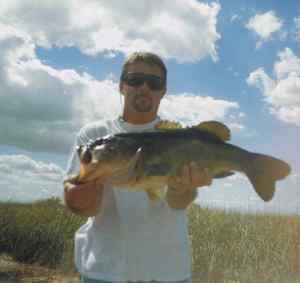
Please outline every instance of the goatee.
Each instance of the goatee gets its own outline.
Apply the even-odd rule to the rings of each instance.
[[[152,110],[152,99],[149,97],[141,95],[136,95],[133,99],[133,106],[136,111],[141,112],[148,112]]]

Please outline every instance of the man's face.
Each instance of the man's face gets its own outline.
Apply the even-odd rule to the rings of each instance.
[[[137,62],[130,65],[127,69],[126,74],[128,74],[128,78],[135,83],[133,84],[129,81],[124,80],[120,82],[120,91],[125,97],[125,110],[132,115],[152,115],[156,116],[157,111],[161,100],[166,91],[166,87],[163,83],[162,89],[156,89],[151,83],[145,82],[140,83],[136,83],[136,81],[139,81],[139,77],[143,77],[143,75],[152,75],[162,79],[162,73],[161,69],[157,66],[153,65],[148,65],[142,62]],[[154,76],[154,86],[156,81]],[[150,80],[152,79],[150,76]]]

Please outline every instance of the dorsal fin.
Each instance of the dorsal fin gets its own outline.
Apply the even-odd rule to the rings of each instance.
[[[190,128],[185,128],[188,129],[198,129],[206,131],[215,136],[223,141],[228,141],[230,138],[230,131],[228,127],[222,123],[217,121],[204,121],[206,122],[202,122],[199,124]],[[156,125],[155,128],[161,130],[171,130],[184,129],[180,123],[175,121],[164,120],[160,120]]]
[[[178,122],[166,120],[162,120],[158,122],[155,126],[156,129],[168,130],[181,129],[182,127],[180,123]]]
[[[201,122],[201,123],[191,128],[196,129],[204,130],[214,135],[223,141],[228,141],[230,138],[230,132],[229,128],[225,125],[219,122],[215,121],[204,121],[206,122]]]

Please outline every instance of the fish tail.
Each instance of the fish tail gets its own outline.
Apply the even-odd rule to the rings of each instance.
[[[276,181],[280,180],[286,177],[290,174],[291,169],[289,165],[285,162],[279,159],[270,156],[259,154],[251,154],[251,160],[246,166],[247,169],[245,171],[246,174],[253,186],[257,194],[265,201],[270,201],[273,197],[275,190],[275,185]]]

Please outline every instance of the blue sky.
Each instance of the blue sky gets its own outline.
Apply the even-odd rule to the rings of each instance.
[[[168,94],[161,103],[160,116],[190,125],[196,124],[201,121],[215,119],[228,125],[232,132],[232,142],[249,150],[273,155],[289,162],[293,170],[291,176],[279,183],[275,198],[269,203],[263,203],[256,195],[247,180],[239,174],[221,181],[215,181],[212,187],[199,189],[199,202],[226,207],[250,207],[267,210],[300,211],[299,191],[300,187],[299,135],[300,121],[300,4],[296,1],[192,1],[135,1],[131,0],[117,1],[78,0],[58,1],[14,1],[0,5],[0,190],[0,199],[26,201],[62,195],[61,179],[76,131],[87,122],[99,119],[112,118],[120,113],[121,103],[118,91],[118,80],[124,57],[135,50],[146,50],[158,53],[165,60],[168,70]]]

